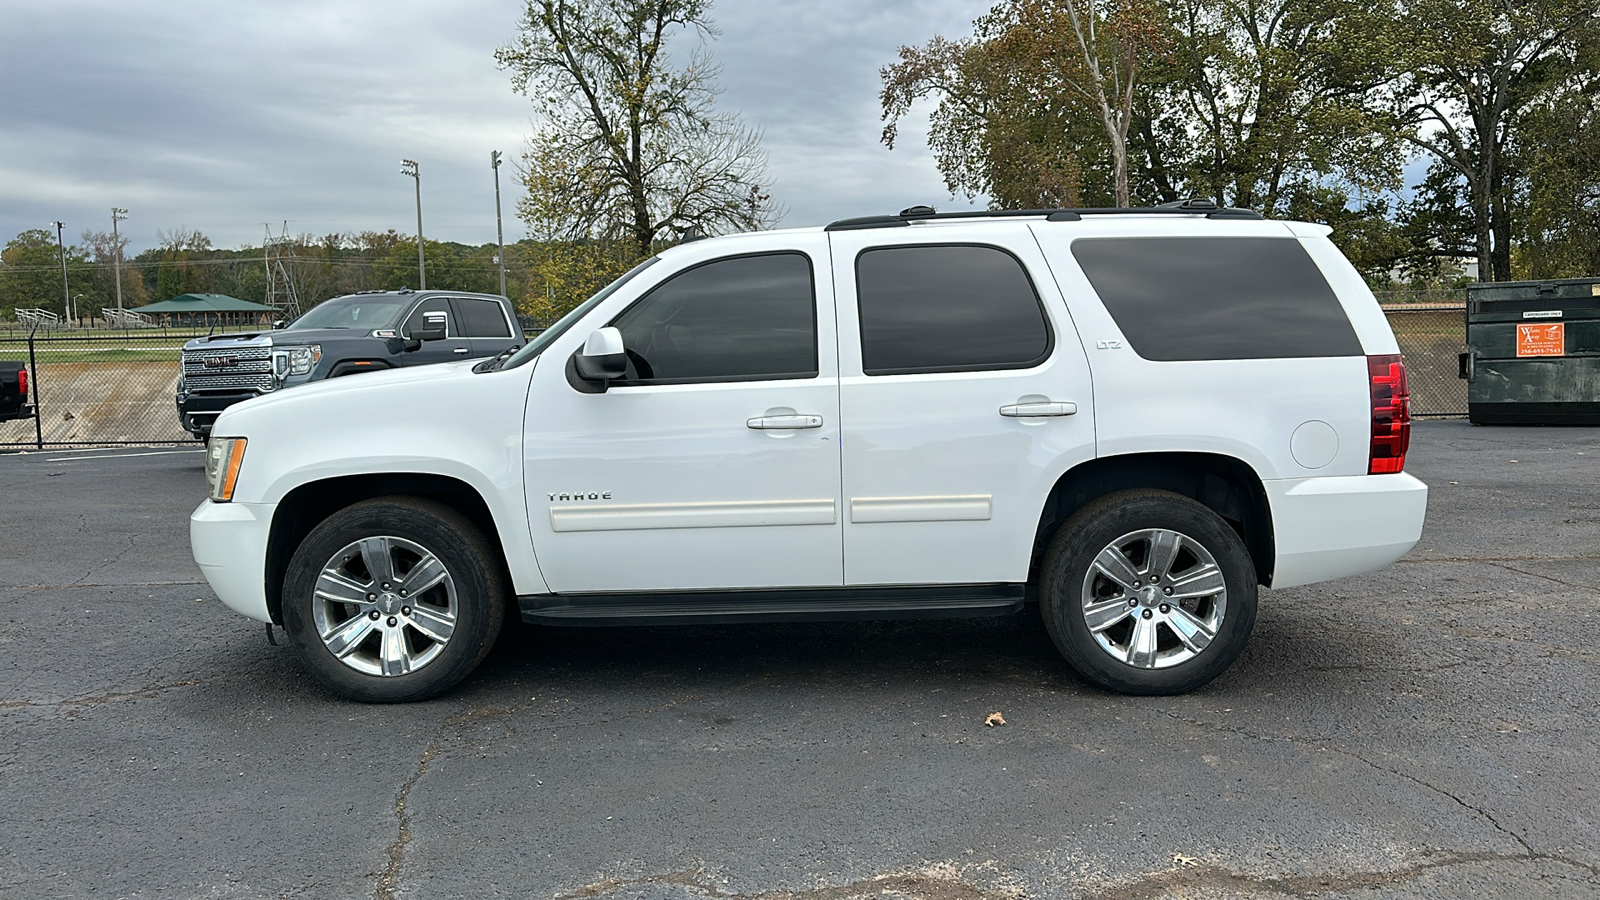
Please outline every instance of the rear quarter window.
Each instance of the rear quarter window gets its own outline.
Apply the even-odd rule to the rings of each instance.
[[[1072,243],[1072,254],[1134,351],[1145,359],[1161,361],[1359,356],[1365,353],[1336,295],[1298,240],[1291,238],[1154,238],[1084,238]]]

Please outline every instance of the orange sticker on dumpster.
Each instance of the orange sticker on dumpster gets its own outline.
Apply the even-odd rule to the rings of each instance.
[[[1553,324],[1517,324],[1517,357],[1544,356],[1564,356],[1564,322]]]

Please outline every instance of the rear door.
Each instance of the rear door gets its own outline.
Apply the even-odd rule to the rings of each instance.
[[[497,301],[480,298],[457,297],[451,299],[462,334],[470,343],[470,353],[465,355],[473,357],[484,357],[497,355],[511,345],[522,343],[520,334],[508,317],[502,304]]]
[[[1019,583],[1026,580],[1043,501],[1062,472],[1094,455],[1094,407],[1088,362],[1060,295],[1026,225],[990,224],[978,229],[947,226],[836,232],[831,235],[838,306],[844,519],[845,582],[854,585]]]

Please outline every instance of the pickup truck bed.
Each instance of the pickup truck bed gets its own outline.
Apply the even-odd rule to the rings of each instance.
[[[32,417],[34,408],[29,404],[27,372],[25,365],[20,362],[0,361],[0,422]]]

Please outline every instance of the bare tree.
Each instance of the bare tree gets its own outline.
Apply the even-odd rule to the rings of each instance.
[[[752,206],[750,190],[768,188],[760,132],[744,127],[735,115],[714,111],[718,68],[697,45],[675,67],[667,48],[669,40],[683,35],[704,42],[717,34],[708,15],[710,0],[528,0],[517,38],[495,53],[498,64],[511,72],[513,88],[531,97],[538,111],[538,130],[524,154],[521,178],[528,192],[518,203],[518,212],[542,238],[626,240],[643,256],[660,236],[694,225],[707,232],[746,229],[772,223],[780,214],[768,198]]]

